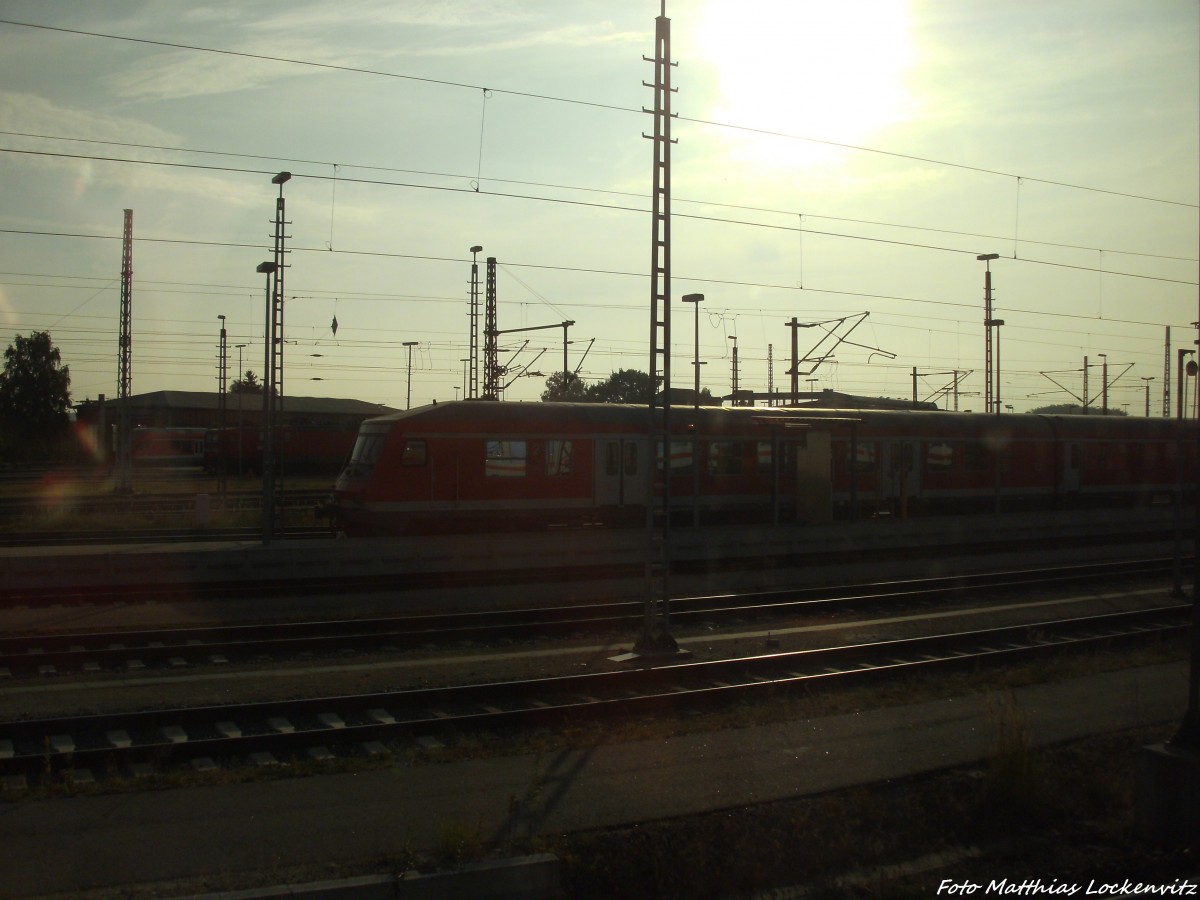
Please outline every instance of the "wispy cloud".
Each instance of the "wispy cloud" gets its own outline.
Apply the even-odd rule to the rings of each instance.
[[[519,6],[509,7],[482,2],[455,3],[435,2],[394,4],[381,2],[332,7],[327,4],[308,4],[265,16],[243,9],[196,7],[181,14],[188,27],[181,36],[178,19],[162,23],[142,22],[137,31],[148,40],[164,40],[214,51],[162,48],[107,79],[107,86],[116,95],[128,101],[163,100],[232,93],[266,87],[284,79],[321,74],[321,65],[373,70],[399,76],[454,81],[453,71],[420,69],[418,59],[481,57],[496,52],[509,53],[535,49],[613,46],[643,47],[646,33],[621,29],[607,19],[562,26]],[[280,60],[314,63],[318,66],[307,68]]]

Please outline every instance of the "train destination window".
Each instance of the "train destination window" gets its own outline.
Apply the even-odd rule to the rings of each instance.
[[[524,477],[526,473],[527,448],[525,441],[488,440],[486,444],[485,465],[485,476],[490,477]]]
[[[739,475],[742,471],[741,446],[740,442],[732,441],[714,441],[709,444],[708,470],[710,475]]]
[[[427,458],[427,446],[425,440],[412,439],[408,439],[405,443],[401,459],[401,466],[422,466],[426,464]]]
[[[572,463],[573,445],[572,441],[558,440],[547,440],[545,446],[545,471],[548,476],[568,475],[572,474]]]

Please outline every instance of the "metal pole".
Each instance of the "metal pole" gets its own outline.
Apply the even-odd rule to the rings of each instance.
[[[264,545],[270,545],[274,524],[273,464],[271,460],[273,449],[272,431],[273,407],[271,386],[267,383],[268,377],[264,375],[262,410],[262,438],[260,442],[262,457],[261,471],[262,481],[262,541]],[[272,357],[271,325],[272,313],[272,274],[277,270],[274,261],[259,263],[256,271],[265,275],[265,317],[264,372],[271,373]]]
[[[225,461],[222,449],[224,444],[227,403],[227,333],[225,325],[226,316],[222,314],[218,316],[221,324],[219,336],[218,389],[218,423],[216,447],[217,457],[215,461],[218,484],[218,492],[223,498],[226,491],[226,480]]]
[[[412,348],[420,343],[415,341],[403,342],[403,346],[408,347],[407,378],[407,386],[406,409],[411,409],[411,382],[412,360]]]
[[[1098,355],[1103,359],[1102,366],[1102,415],[1108,416],[1108,385],[1107,356],[1106,352]]]
[[[470,248],[472,259],[470,291],[470,346],[468,359],[469,363],[469,380],[465,379],[464,384],[464,398],[477,398],[479,394],[479,276],[477,260],[477,254],[483,250],[482,245],[475,245]]]
[[[998,253],[977,255],[977,260],[985,262],[985,314],[984,318],[985,334],[985,413],[993,412],[993,377],[992,354],[992,288],[990,268],[990,261],[1000,258]]]
[[[244,392],[245,382],[243,381],[243,389],[238,391],[238,416],[237,420],[238,440],[238,473],[239,479],[243,474],[243,427],[242,408],[243,404],[242,400]],[[248,345],[245,344],[235,345],[239,352],[238,377],[239,380],[244,379],[244,372],[242,368],[243,362],[242,350]]]
[[[1185,380],[1184,382],[1185,357],[1195,351],[1183,348],[1179,348],[1177,352],[1177,407],[1176,418],[1181,421],[1184,416],[1184,392]]]

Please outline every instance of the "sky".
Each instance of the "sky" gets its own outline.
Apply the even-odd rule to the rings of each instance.
[[[537,400],[562,361],[566,328],[568,365],[589,383],[650,364],[652,116],[655,25],[662,0],[348,0],[342,3],[0,0],[0,341],[47,329],[70,369],[74,401],[116,394],[123,209],[133,209],[132,392],[217,389],[219,315],[228,329],[229,372],[264,370],[265,278],[254,269],[271,255],[277,172],[287,171],[284,394],[352,398],[400,408],[466,396],[471,246],[496,259],[497,324],[500,340],[506,400]],[[930,399],[945,408],[984,409],[984,264],[976,256],[997,253],[991,267],[1001,402],[1019,412],[1082,397],[1086,357],[1089,399],[1098,406],[1107,364],[1110,407],[1162,415],[1167,328],[1172,357],[1196,340],[1200,230],[1200,5],[1194,0],[666,0],[673,61],[671,300],[672,383],[690,387],[697,339],[703,387],[729,393],[736,345],[741,389],[788,389],[793,318],[799,321],[800,387],[904,398]],[[681,297],[703,293],[698,310]],[[958,400],[943,392],[959,377]]]

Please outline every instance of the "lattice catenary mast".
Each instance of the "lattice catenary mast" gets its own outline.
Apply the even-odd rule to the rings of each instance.
[[[131,491],[132,478],[131,415],[130,411],[132,338],[131,325],[133,214],[132,209],[124,209],[119,330],[119,344],[117,394],[119,403],[117,437],[117,470],[116,489],[120,492]]]
[[[669,593],[668,580],[669,558],[671,363],[670,351],[671,241],[670,199],[671,192],[670,149],[673,142],[671,135],[671,69],[676,65],[670,61],[670,21],[665,14],[665,0],[661,1],[660,16],[656,18],[656,50],[654,58],[642,57],[654,65],[654,81],[642,84],[654,89],[654,109],[642,109],[654,117],[653,133],[642,136],[653,141],[651,290],[648,418],[649,448],[647,496],[647,591],[643,633],[636,646],[639,652],[672,652],[678,648],[669,631]],[[661,448],[657,479],[653,462],[656,448]],[[658,528],[655,522],[656,504],[658,508]],[[661,383],[661,394],[655,391]]]

